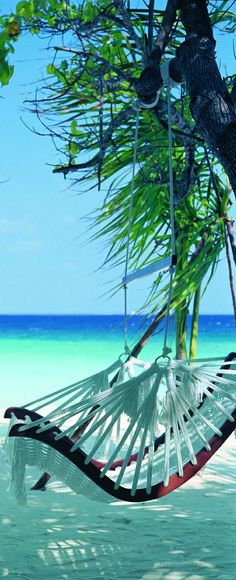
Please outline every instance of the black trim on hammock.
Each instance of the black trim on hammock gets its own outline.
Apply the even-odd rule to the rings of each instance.
[[[21,407],[9,407],[4,414],[4,418],[11,418],[12,413],[20,420],[25,421],[26,415],[30,418],[32,422],[42,419],[42,421],[45,425],[49,425],[51,421],[44,421],[44,417],[38,413],[29,409]],[[23,426],[24,422],[20,424],[14,425],[7,436],[27,436],[29,439],[31,436],[35,439],[40,440],[39,434],[37,432],[38,426],[34,427],[30,427],[26,430],[22,431],[18,431],[16,428],[16,434],[14,431],[14,427]],[[49,435],[48,443],[50,446],[50,441],[57,435],[63,433],[60,429],[53,424],[52,427],[47,429],[42,433],[48,433]],[[159,446],[165,443],[165,432],[162,435],[155,439],[154,446],[154,451],[156,452]],[[114,471],[117,467],[121,467],[123,463],[123,459],[120,459],[113,462],[109,470],[110,471]],[[64,440],[68,441],[70,445],[70,449],[74,446],[75,441],[65,435],[58,441],[62,441]],[[138,452],[131,455],[127,464],[127,466],[136,461],[138,457]],[[103,469],[107,463],[95,460],[91,460],[98,468]],[[148,447],[144,447],[144,458],[148,451]],[[81,450],[80,450],[84,455],[84,461],[88,456]],[[44,439],[41,441],[45,443]],[[77,451],[73,451],[73,455],[74,453]]]
[[[44,472],[31,488],[33,490],[45,490],[48,482],[52,476],[46,472]],[[90,421],[88,420],[78,429],[74,432],[72,438],[73,442],[76,442],[83,433]],[[158,446],[165,443],[165,433],[163,433],[156,441],[154,445],[156,445],[155,452]],[[223,362],[230,362],[236,358],[236,353],[231,351],[227,356]],[[207,395],[203,394],[202,402],[198,406],[198,410],[201,408]],[[188,411],[190,417],[194,417],[194,412],[190,408]],[[224,368],[229,371],[230,365],[224,366]],[[222,377],[222,373],[218,371],[217,376]],[[188,419],[185,415],[183,417],[185,423]],[[144,457],[146,454],[148,449],[144,448]],[[209,388],[209,390],[212,394],[213,389]],[[133,456],[131,461],[135,460],[135,455],[133,460]],[[115,379],[110,383],[112,384]],[[171,433],[173,431],[171,427]],[[95,409],[93,407],[92,411]]]
[[[177,473],[171,476],[167,488],[161,483],[153,485],[150,495],[145,489],[137,489],[133,497],[130,490],[121,486],[115,491],[115,483],[108,476],[100,477],[100,472],[107,463],[93,460],[86,466],[84,462],[87,456],[79,447],[72,454],[71,449],[74,444],[75,440],[69,439],[66,435],[59,440],[55,440],[55,436],[62,432],[56,425],[41,433],[37,433],[38,427],[32,427],[24,431],[18,431],[23,424],[14,425],[9,432],[9,438],[14,436],[32,438],[50,446],[67,458],[73,463],[95,483],[102,489],[117,499],[132,502],[141,502],[159,498],[169,493],[182,485],[197,473],[221,446],[224,442],[235,429],[235,424],[228,420],[220,428],[222,433],[221,437],[215,434],[209,441],[212,450],[208,451],[203,447],[196,456],[197,465],[193,465],[189,461],[183,468],[183,477],[180,477]],[[4,418],[10,418],[13,412],[19,420],[25,420],[25,416],[29,416],[33,422],[44,417],[33,411],[20,407],[9,407],[4,414]],[[31,489],[44,489],[47,482],[51,476],[45,472]],[[165,444],[165,433],[155,439],[154,450],[156,452],[159,446]],[[114,461],[109,470],[110,471],[122,466],[123,459]],[[236,358],[236,353],[232,352],[225,358],[224,362],[230,362]],[[130,456],[128,465],[137,460],[138,452]],[[198,407],[198,409],[203,405],[207,395],[203,395],[203,400]],[[236,408],[232,414],[236,422]],[[83,431],[87,424],[87,422],[79,428]],[[144,450],[144,458],[148,451],[147,446]],[[222,368],[229,370],[230,364]],[[221,377],[223,373],[219,372],[215,375]],[[194,416],[194,411],[189,410],[190,415]],[[185,423],[188,419],[184,415]],[[51,424],[47,420],[44,424]]]
[[[224,360],[224,363],[229,362],[232,362],[235,358],[236,360],[236,352],[230,352],[226,357]],[[227,365],[224,364],[223,367],[221,366],[218,373],[217,372],[216,377],[221,377],[223,376],[222,372],[219,371],[224,370],[228,370],[230,369],[230,365],[231,364]],[[199,410],[202,406],[207,396],[205,393],[203,393],[202,400],[199,404],[197,408]],[[188,411],[188,412],[191,418],[192,417],[194,416],[194,410],[193,412],[190,408]],[[189,421],[188,420],[186,416],[184,415],[183,417],[185,422]],[[213,393],[213,389],[210,387],[208,388],[210,393]]]
[[[234,424],[227,419],[220,428],[223,436],[213,435],[209,442],[211,448],[208,452],[204,447],[196,454],[197,466],[189,462],[183,467],[183,478],[176,473],[170,477],[169,483],[167,487],[160,483],[152,485],[150,494],[146,492],[146,488],[137,489],[134,495],[131,495],[131,490],[121,486],[115,491],[115,483],[106,474],[102,479],[100,476],[101,469],[107,464],[93,460],[87,465],[84,463],[87,456],[79,447],[72,454],[71,449],[74,443],[66,436],[59,440],[54,439],[56,434],[61,433],[59,429],[54,427],[41,433],[37,433],[37,427],[32,427],[24,431],[18,431],[23,424],[14,424],[9,433],[9,437],[24,437],[34,439],[49,446],[57,451],[65,457],[71,462],[101,489],[118,500],[132,502],[143,502],[157,499],[168,494],[184,484],[198,472],[221,446],[235,429],[236,415],[236,409],[232,414],[235,420]],[[12,412],[20,418],[26,415],[34,416],[34,420],[40,418],[40,415],[22,408],[17,408],[11,407],[5,412],[5,417],[9,418]],[[122,460],[113,463],[111,467],[113,470],[122,464]]]

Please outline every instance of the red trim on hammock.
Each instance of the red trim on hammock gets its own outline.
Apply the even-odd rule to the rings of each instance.
[[[198,472],[221,446],[233,431],[235,427],[236,415],[236,409],[233,414],[235,422],[225,421],[221,428],[222,436],[213,435],[209,442],[211,447],[209,452],[203,447],[196,456],[197,460],[197,465],[193,465],[189,462],[183,467],[183,478],[176,473],[170,477],[169,483],[167,487],[160,483],[152,486],[151,493],[147,494],[146,489],[138,489],[133,497],[131,491],[120,486],[118,490],[114,490],[114,482],[108,477],[100,478],[100,472],[106,464],[93,459],[88,465],[83,464],[87,456],[79,447],[75,452],[71,453],[71,449],[74,444],[72,440],[65,436],[60,441],[55,441],[55,435],[61,433],[60,429],[54,426],[47,431],[39,434],[36,426],[23,432],[19,430],[20,425],[15,425],[10,431],[9,436],[16,436],[31,437],[54,448],[71,461],[101,488],[115,498],[135,502],[141,502],[159,498],[178,488],[186,482]],[[29,415],[32,421],[42,418],[38,413],[21,408],[11,407],[6,410],[4,417],[10,419],[12,411],[20,420],[25,420],[25,415]],[[159,445],[165,444],[165,434],[163,434],[155,440],[154,449],[157,450]],[[113,470],[122,465],[123,459],[114,461],[109,470]],[[236,352],[229,353],[224,362],[230,362],[236,358]],[[137,460],[138,453],[130,456],[128,465]],[[203,399],[198,408],[203,407],[206,396],[204,394]],[[144,448],[144,457],[148,452],[148,448]],[[216,376],[222,376],[222,372],[218,372]],[[229,364],[223,368],[230,369],[230,364]],[[190,410],[189,411],[191,417],[194,413]]]
[[[21,424],[17,424],[12,427],[9,433],[9,437],[25,437],[34,439],[46,444],[53,448],[60,453],[70,461],[103,490],[117,499],[132,502],[142,502],[157,499],[168,494],[184,484],[199,471],[222,445],[234,430],[236,426],[236,408],[233,414],[234,422],[226,420],[220,428],[223,436],[213,435],[209,442],[212,450],[208,451],[203,447],[196,456],[197,460],[197,466],[189,462],[183,467],[183,478],[176,473],[171,476],[167,488],[162,483],[154,484],[151,489],[151,494],[147,493],[146,488],[136,490],[135,495],[131,496],[131,490],[121,486],[115,491],[115,483],[106,475],[100,478],[100,471],[107,463],[92,460],[86,466],[84,462],[87,456],[80,448],[71,453],[74,443],[66,436],[57,441],[54,436],[61,432],[56,426],[37,434],[38,427],[32,427],[24,431],[19,431]],[[12,412],[20,419],[24,419],[25,415],[29,415],[32,420],[36,420],[42,417],[37,413],[21,408],[10,407],[6,411],[4,416],[9,419]],[[156,450],[159,444],[163,444],[163,436],[156,440],[155,444]],[[113,463],[111,467],[114,470],[116,466],[122,465],[122,459]],[[130,458],[130,463],[134,460]]]

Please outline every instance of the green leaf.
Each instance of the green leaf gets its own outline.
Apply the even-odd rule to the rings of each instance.
[[[16,8],[16,12],[17,16],[18,16],[27,20],[33,17],[33,7],[32,2],[29,2],[25,0],[21,0],[21,1],[17,3]]]
[[[55,74],[55,65],[52,63],[51,63],[47,65],[47,69],[46,69],[48,74],[50,75]]]
[[[13,66],[8,64],[6,61],[2,61],[1,63],[0,61],[0,81],[2,85],[6,85],[8,84],[10,79],[12,76],[14,71],[14,67]]]

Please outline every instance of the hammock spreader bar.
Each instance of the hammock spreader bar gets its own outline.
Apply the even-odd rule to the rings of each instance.
[[[135,279],[144,277],[150,275],[159,271],[162,271],[170,267],[173,263],[172,256],[168,256],[170,257],[167,257],[162,260],[158,260],[151,264],[142,268],[142,269],[133,271],[123,277],[122,282],[123,284],[127,284],[135,280]]]

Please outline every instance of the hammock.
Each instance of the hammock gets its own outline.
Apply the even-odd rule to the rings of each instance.
[[[188,364],[176,360],[156,362],[136,376],[125,380],[124,375],[128,371],[125,364],[117,363],[103,372],[32,403],[24,408],[8,408],[4,417],[11,418],[8,442],[12,459],[12,486],[20,502],[25,500],[25,464],[34,465],[48,472],[77,492],[102,501],[120,500],[142,502],[158,498],[171,492],[197,473],[225,441],[235,428],[236,410],[235,386],[236,374],[236,353],[231,353],[219,367],[219,360],[212,359],[204,363]],[[109,376],[120,367],[118,378],[112,388],[108,387]],[[53,405],[56,401],[60,402],[44,417],[37,412]]]
[[[125,300],[125,352],[128,356],[128,361],[122,362],[121,357],[107,369],[67,387],[20,407],[12,407],[6,410],[5,417],[10,419],[7,447],[12,463],[12,486],[19,501],[24,502],[26,498],[25,480],[25,468],[27,464],[36,466],[46,472],[33,488],[41,489],[52,474],[75,491],[95,499],[111,502],[117,500],[140,502],[156,499],[169,493],[190,479],[213,455],[235,428],[236,412],[235,384],[236,380],[236,353],[231,353],[225,358],[200,359],[195,361],[169,360],[170,349],[167,345],[173,274],[176,261],[174,227],[171,116],[170,97],[170,82],[168,82],[168,121],[169,147],[171,242],[172,256],[163,260],[157,260],[151,267],[144,267],[141,271],[128,273],[129,245],[134,187],[134,171],[136,158],[138,129],[138,113],[136,118],[135,141],[126,263],[123,281]],[[131,357],[127,337],[127,284],[140,276],[169,267],[170,281],[163,351],[162,356],[151,364]]]

